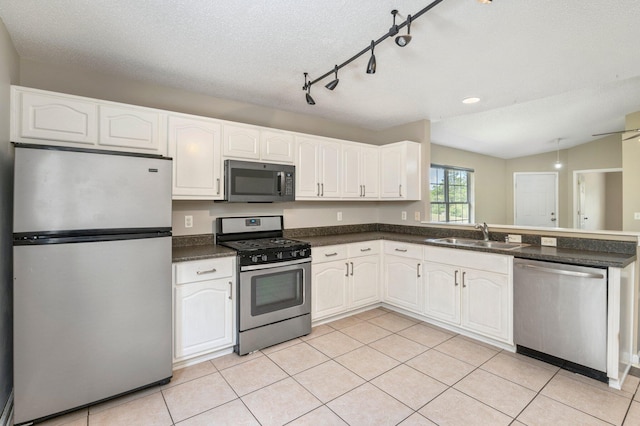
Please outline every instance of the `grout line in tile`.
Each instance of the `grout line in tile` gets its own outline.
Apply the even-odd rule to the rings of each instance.
[[[174,424],[175,426],[175,421],[171,412],[171,411],[168,406],[164,393],[162,391],[160,392],[163,399],[163,401],[168,412],[173,426]]]

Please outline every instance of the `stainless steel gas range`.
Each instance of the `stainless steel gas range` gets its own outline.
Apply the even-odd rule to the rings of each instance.
[[[310,333],[311,329],[311,251],[309,243],[283,238],[283,216],[258,216],[256,217],[232,217],[216,218],[218,244],[234,249],[238,252],[239,283],[238,288],[238,331],[236,353],[242,355]]]

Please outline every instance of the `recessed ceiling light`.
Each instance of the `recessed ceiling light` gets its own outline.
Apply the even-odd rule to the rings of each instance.
[[[476,97],[468,97],[464,99],[463,98],[462,103],[467,104],[471,104],[476,103],[480,101],[480,98]]]
[[[492,2],[492,0],[478,0],[479,3],[486,4],[491,4]]]

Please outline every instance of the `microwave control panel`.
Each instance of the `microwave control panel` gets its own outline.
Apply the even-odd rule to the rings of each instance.
[[[285,173],[285,178],[284,191],[283,195],[294,195],[294,178],[293,173],[289,172]]]

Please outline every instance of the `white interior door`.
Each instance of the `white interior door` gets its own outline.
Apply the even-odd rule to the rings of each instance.
[[[558,174],[554,172],[544,173],[514,173],[514,224],[524,226],[533,226],[554,227],[558,226],[557,196]]]

